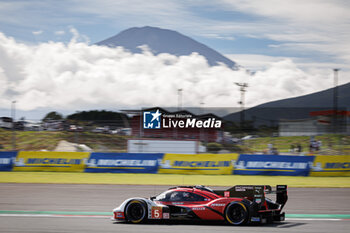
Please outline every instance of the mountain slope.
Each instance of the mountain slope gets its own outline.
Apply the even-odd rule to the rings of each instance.
[[[297,97],[291,98],[270,102],[256,106],[245,111],[245,120],[255,120],[257,125],[269,125],[274,124],[280,119],[297,119],[310,118],[309,114],[311,111],[328,110],[333,109],[333,93],[334,87],[326,90],[310,94]],[[344,110],[350,110],[350,83],[348,83],[338,87],[338,105],[339,109]],[[228,115],[223,119],[238,122],[240,119],[240,113],[236,112]]]
[[[125,30],[114,36],[95,44],[111,47],[121,46],[133,53],[141,53],[142,51],[138,46],[144,45],[148,45],[148,46],[154,54],[165,53],[173,54],[177,56],[186,55],[196,52],[200,54],[206,58],[211,66],[217,65],[218,62],[224,63],[229,67],[236,69],[237,68],[237,64],[231,60],[225,57],[216,51],[190,38],[175,31],[153,27],[146,26],[140,28],[136,27]]]

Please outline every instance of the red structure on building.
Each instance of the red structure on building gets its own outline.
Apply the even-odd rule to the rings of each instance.
[[[204,142],[218,142],[222,141],[222,133],[221,129],[211,128],[184,128],[176,127],[166,128],[162,127],[159,129],[144,129],[143,124],[143,119],[139,114],[132,117],[130,125],[132,130],[132,136],[143,138],[156,138],[179,139],[191,139],[198,140]],[[205,120],[210,119],[222,120],[217,115],[211,114],[196,115],[190,112],[184,110],[182,111],[170,112],[165,110],[161,108],[152,108],[148,109],[144,109],[143,111],[155,111],[159,110],[162,114],[162,116],[167,115],[166,121],[180,119],[176,116],[191,116],[192,119],[195,118],[199,120]]]

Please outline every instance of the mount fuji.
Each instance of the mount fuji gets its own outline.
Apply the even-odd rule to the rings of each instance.
[[[168,53],[176,56],[189,55],[195,52],[205,57],[210,66],[214,66],[222,63],[233,69],[239,69],[237,63],[227,58],[218,52],[201,43],[198,42],[182,34],[172,30],[158,28],[156,27],[144,26],[146,27],[135,27],[127,29],[114,36],[95,44],[97,45],[115,47],[121,46],[133,53],[142,53],[140,46],[147,45],[153,54]]]

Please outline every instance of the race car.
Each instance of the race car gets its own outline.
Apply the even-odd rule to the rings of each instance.
[[[285,214],[282,210],[288,199],[287,190],[287,185],[277,185],[275,190],[273,191],[270,185],[237,185],[225,190],[213,190],[207,187],[200,185],[195,186],[180,186],[171,188],[155,197],[147,198],[136,197],[127,199],[119,206],[113,210],[113,215],[112,220],[119,222],[142,223],[148,220],[205,220],[224,221],[232,225],[240,225],[252,223],[265,223],[275,221],[283,221],[285,218]],[[266,194],[275,194],[275,201],[268,198]]]

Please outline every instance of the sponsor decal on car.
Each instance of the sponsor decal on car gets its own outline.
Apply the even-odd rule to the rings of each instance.
[[[122,212],[114,212],[114,215],[115,219],[124,219],[125,217],[124,218],[124,213]]]
[[[163,217],[162,208],[163,207],[160,207],[152,206],[151,214],[151,218],[154,219],[161,219]]]
[[[210,205],[214,207],[215,206],[225,206],[225,203],[215,203]]]
[[[205,207],[193,207],[192,210],[205,210]]]

